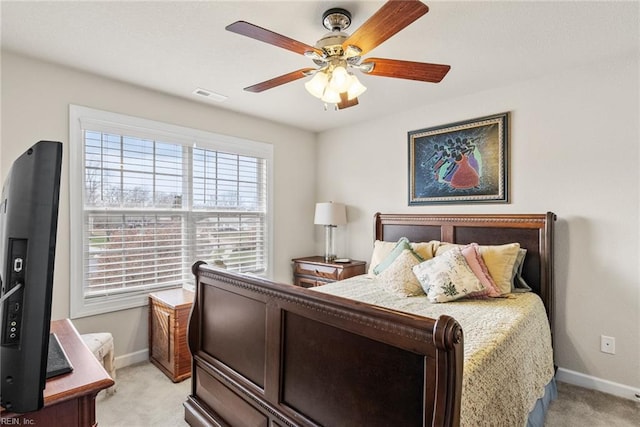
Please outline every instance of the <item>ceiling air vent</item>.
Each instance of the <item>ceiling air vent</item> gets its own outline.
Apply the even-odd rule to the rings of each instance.
[[[225,101],[229,97],[201,88],[196,88],[193,92],[193,94],[206,98],[207,98],[214,101],[221,102]]]

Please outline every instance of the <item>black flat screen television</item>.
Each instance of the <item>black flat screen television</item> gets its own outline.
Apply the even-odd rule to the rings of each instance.
[[[46,382],[50,332],[51,309],[62,156],[62,146],[61,142],[39,141],[14,161],[5,178],[0,203],[0,276],[2,282],[0,297],[1,322],[0,339],[0,403],[6,411],[21,413],[30,412],[42,408],[44,403],[43,392]]]

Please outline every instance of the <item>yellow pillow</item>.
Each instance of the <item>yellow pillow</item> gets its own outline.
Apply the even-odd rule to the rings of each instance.
[[[375,267],[383,261],[391,252],[397,244],[397,242],[391,242],[376,240],[374,243],[374,248],[369,266],[368,273],[371,277],[375,275],[373,271]],[[432,259],[435,255],[436,250],[441,242],[433,240],[435,241],[423,242],[410,242],[412,249],[424,260]]]
[[[479,251],[487,268],[499,291],[503,295],[511,292],[513,273],[513,268],[517,258],[520,247],[519,243],[512,243],[501,245],[479,245]],[[438,256],[459,245],[447,243],[443,243],[437,249],[435,255]]]
[[[433,240],[428,242],[415,242],[410,243],[413,250],[425,260],[425,261],[434,257],[436,251],[440,244],[440,241]]]

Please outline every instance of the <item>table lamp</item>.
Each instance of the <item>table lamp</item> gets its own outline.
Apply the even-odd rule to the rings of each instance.
[[[336,257],[334,243],[334,230],[337,225],[343,225],[347,223],[346,216],[346,206],[340,203],[326,202],[316,204],[314,224],[320,225],[324,225],[325,229],[325,261],[330,262],[337,258]]]

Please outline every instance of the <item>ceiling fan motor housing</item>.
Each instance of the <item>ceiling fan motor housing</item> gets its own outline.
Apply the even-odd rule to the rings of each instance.
[[[336,56],[342,56],[344,52],[342,45],[343,41],[347,39],[348,35],[342,32],[331,32],[322,37],[316,44],[315,47],[324,51],[329,57]]]
[[[347,10],[340,8],[333,8],[324,12],[322,18],[322,22],[324,27],[331,31],[342,31],[346,29],[350,26],[351,22],[351,14]]]
[[[343,31],[351,25],[351,15],[347,10],[340,8],[333,8],[324,12],[322,21],[324,27],[331,31],[324,35],[315,45],[315,47],[322,50],[328,58],[342,57],[344,54],[343,42],[350,36]],[[325,60],[314,60],[318,66],[326,63],[326,57]]]

